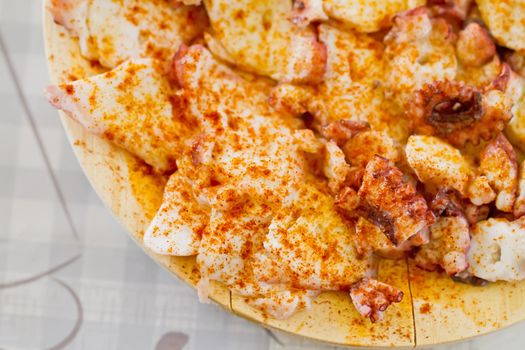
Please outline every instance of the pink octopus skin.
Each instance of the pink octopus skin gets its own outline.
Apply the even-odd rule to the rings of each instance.
[[[403,297],[403,292],[394,287],[371,278],[365,278],[352,286],[350,292],[351,299],[358,312],[364,317],[369,317],[372,322],[376,322],[382,319],[384,311],[393,303],[399,303]]]
[[[358,192],[360,199],[360,211],[369,220],[378,226],[394,245],[398,246],[430,225],[434,223],[435,217],[428,207],[424,198],[418,193],[413,185],[406,181],[403,173],[386,159],[376,155],[367,165],[361,186]]]

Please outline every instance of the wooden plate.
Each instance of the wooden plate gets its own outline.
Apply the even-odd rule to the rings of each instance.
[[[455,283],[445,276],[435,273],[424,272],[405,260],[380,262],[379,279],[400,288],[405,294],[403,301],[390,307],[383,321],[374,324],[358,315],[346,293],[324,293],[316,299],[311,310],[302,311],[285,321],[266,318],[245,304],[242,298],[231,294],[224,286],[214,283],[210,297],[218,304],[233,313],[268,327],[317,340],[341,345],[406,348],[423,345],[432,345],[464,339],[493,331],[525,319],[525,283],[497,283],[484,287],[476,287]],[[194,258],[167,257],[155,254],[145,248],[142,242],[142,234],[160,204],[165,179],[155,178],[142,172],[140,166],[130,154],[95,136],[88,133],[77,123],[60,113],[63,125],[77,157],[90,182],[105,204],[126,228],[134,240],[153,260],[186,283],[194,286],[199,278]],[[55,24],[44,5],[44,37],[51,82],[56,83],[87,77],[101,72],[100,67],[82,58],[79,52],[78,42],[61,27]]]

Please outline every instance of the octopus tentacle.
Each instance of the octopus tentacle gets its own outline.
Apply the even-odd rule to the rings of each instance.
[[[510,120],[512,116],[510,109],[504,95],[501,91],[491,90],[484,93],[478,89],[460,82],[445,80],[425,85],[414,93],[414,99],[409,109],[408,114],[412,121],[416,132],[428,135],[435,135],[445,139],[456,146],[462,146],[469,141],[477,145],[482,139],[487,140],[497,135],[505,126],[506,122]]]
[[[350,295],[353,303],[359,313],[365,317],[369,317],[372,322],[376,322],[382,319],[384,311],[393,303],[400,303],[404,295],[402,291],[394,287],[371,278],[365,278],[353,285],[350,290]]]

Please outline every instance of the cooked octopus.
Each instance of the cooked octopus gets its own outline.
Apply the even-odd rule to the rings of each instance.
[[[465,217],[469,223],[471,225],[475,224],[479,222],[487,219],[490,213],[490,207],[486,205],[485,205],[466,204],[463,213]]]
[[[359,196],[357,195],[357,191],[351,186],[343,186],[340,190],[335,196],[335,203],[339,211],[349,217],[353,218],[356,214],[356,210],[359,206],[360,202]],[[361,183],[361,179],[359,179],[359,184]],[[358,187],[357,185],[353,187]]]
[[[403,292],[393,287],[370,278],[366,278],[353,286],[350,291],[350,295],[355,306],[361,315],[368,317],[374,321],[382,320],[383,313],[391,303],[401,301],[403,296]]]
[[[81,53],[87,60],[98,61],[109,72],[46,88],[47,99],[90,132],[141,159],[152,168],[152,175],[167,178],[162,203],[143,236],[145,246],[154,253],[175,256],[195,256],[200,281],[196,284],[200,300],[207,301],[211,282],[218,282],[269,317],[288,318],[301,309],[309,309],[322,291],[347,292],[358,312],[373,322],[380,320],[386,308],[402,299],[403,291],[376,280],[379,259],[411,258],[420,269],[443,270],[455,280],[473,283],[499,280],[512,281],[525,279],[523,264],[525,237],[525,162],[518,166],[525,151],[525,90],[522,3],[478,0],[479,13],[472,0],[418,0],[358,1],[323,0],[251,1],[201,0],[52,0],[49,8],[55,21],[77,37]]]
[[[462,64],[459,64],[456,76],[456,81],[462,82],[465,84],[481,90],[487,91],[491,89],[496,89],[502,91],[504,90],[499,87],[503,81],[502,77],[505,73],[505,65],[501,60],[498,55],[495,55],[489,62],[480,66],[470,66]]]
[[[266,314],[278,319],[286,319],[292,316],[297,310],[306,309],[310,309],[314,299],[319,293],[315,291],[301,290],[286,290],[282,291],[269,292],[264,296],[251,299],[247,302]]]
[[[166,255],[189,256],[197,254],[200,245],[200,241],[209,220],[209,207],[202,205],[195,196],[191,183],[178,172],[175,172],[170,178],[165,188],[163,202],[157,214],[144,234],[144,243],[148,248],[157,253]]]
[[[523,256],[525,256],[525,219],[523,218],[514,221],[510,221],[501,218],[497,219],[492,218],[478,223],[471,229],[472,235],[471,245],[468,255],[468,262],[470,266],[468,270],[470,274],[488,281],[495,281],[499,280],[510,281],[515,281],[525,279],[525,270],[523,266]]]
[[[518,184],[518,165],[515,152],[512,146],[504,136],[501,134],[490,142],[480,154],[480,173],[485,176],[496,195],[495,205],[500,210],[506,212],[512,212],[513,210]]]
[[[470,225],[472,225],[480,221],[487,219],[491,208],[483,203],[475,205],[472,197],[466,198],[457,191],[443,186],[435,195],[431,196],[430,207],[436,217],[445,216],[450,216],[454,217],[459,216],[464,217]]]
[[[449,26],[445,21],[431,18],[429,11],[424,6],[398,14],[395,18],[393,27],[385,38],[386,48],[385,54],[387,59],[386,76],[385,83],[387,88],[398,96],[399,103],[411,105],[412,101],[412,93],[426,85],[435,82],[454,78],[457,71],[457,60]]]
[[[486,29],[476,22],[472,22],[459,32],[456,44],[456,52],[459,64],[456,79],[479,89],[489,89],[489,87],[499,89],[498,84],[506,73],[505,67],[496,52],[496,46]]]
[[[360,210],[367,219],[377,225],[392,243],[397,246],[434,223],[435,218],[423,197],[416,191],[415,187],[406,181],[402,172],[387,160],[376,155],[367,165],[362,184],[358,192],[361,201]]]
[[[222,185],[202,188],[204,197],[210,198],[216,187],[227,187],[225,194],[235,204],[225,207],[221,205],[225,200],[208,200],[211,206],[210,227],[204,231],[197,257],[202,278],[206,280],[217,280],[229,286],[232,290],[245,296],[254,298],[268,309],[265,291],[269,285],[278,286],[282,289],[297,288],[321,290],[337,290],[347,288],[365,276],[371,265],[366,257],[358,259],[351,238],[350,229],[337,214],[333,200],[327,194],[315,189],[315,182],[305,182],[304,158],[300,154],[292,133],[264,102],[264,96],[250,84],[242,80],[226,68],[216,63],[203,47],[191,47],[176,60],[176,68],[183,95],[188,102],[188,108],[197,120],[201,119],[209,133],[215,128],[215,140],[223,150],[213,150],[214,167],[219,168],[215,179]],[[233,101],[244,94],[253,97],[244,105]],[[217,103],[210,104],[211,99],[220,102],[226,112],[220,117]],[[258,140],[243,139],[243,134],[258,135]],[[231,131],[227,126],[233,123],[237,125],[237,130]],[[269,276],[261,271],[276,271]],[[186,173],[183,162],[179,171]]]
[[[51,0],[49,8],[56,22],[67,28],[72,34],[78,37],[82,55],[93,60],[98,60],[104,67],[113,68],[127,60],[135,58],[154,58],[167,62],[173,56],[179,45],[187,43],[202,32],[203,27],[206,22],[205,15],[200,8],[181,6],[173,6],[163,0],[124,0],[120,1],[106,0]]]
[[[472,167],[460,151],[441,139],[433,136],[418,135],[414,135],[409,138],[405,149],[406,159],[420,181],[427,185],[432,185],[441,188],[451,188],[456,190],[462,194],[465,194],[470,180],[473,175]]]
[[[496,90],[490,90],[484,93],[463,83],[445,80],[425,85],[415,92],[408,114],[414,125],[415,131],[422,134],[438,136],[447,140],[452,144],[460,147],[469,142],[476,144],[483,140],[488,140],[502,131],[512,116],[508,102],[503,92]]]
[[[495,37],[499,44],[515,50],[525,50],[525,3],[520,0],[498,1],[500,0],[476,0],[482,17],[484,21],[487,25],[493,37]]]
[[[335,142],[338,146],[342,147],[350,140],[355,136],[361,133],[370,129],[370,125],[366,122],[349,120],[337,120],[327,124],[322,127],[321,132],[324,138]]]
[[[518,185],[517,194],[516,199],[514,205],[513,213],[516,218],[518,218],[525,215],[525,161],[521,163],[520,170]]]
[[[357,249],[361,257],[367,254],[371,251],[376,255],[384,258],[393,259],[399,259],[404,257],[406,252],[408,252],[413,248],[429,242],[428,241],[427,232],[420,232],[398,246],[394,245],[377,225],[362,216],[357,219],[355,227],[355,237]]]
[[[505,133],[512,143],[523,151],[525,151],[525,78],[515,73],[509,69],[508,79],[504,80],[505,84],[504,89],[507,98],[511,101],[512,105],[511,112],[514,117],[510,120],[505,129]]]
[[[428,199],[430,208],[436,217],[445,216],[459,216],[463,215],[466,210],[466,204],[463,198],[459,192],[455,190],[445,186],[439,189],[434,195],[432,191],[427,191],[426,195]]]
[[[326,144],[325,157],[325,163],[323,169],[325,176],[329,179],[328,185],[331,190],[335,193],[337,193],[345,181],[347,176],[350,171],[350,167],[347,163],[345,159],[345,155],[335,142],[330,141]]]
[[[207,40],[213,40],[213,44],[209,46],[216,55],[238,66],[253,72],[286,82],[316,82],[321,80],[325,68],[326,54],[324,46],[318,42],[313,28],[295,26],[288,18],[292,9],[292,1],[273,0],[264,2],[251,0],[234,1],[228,0],[219,0],[209,1],[204,1],[210,20],[213,31]]]
[[[294,286],[310,289],[333,290],[346,289],[369,273],[373,266],[368,253],[363,257],[358,257],[352,239],[351,231],[344,221],[336,213],[333,201],[316,190],[306,188],[301,194],[304,199],[304,203],[298,203],[293,207],[283,208],[286,214],[276,215],[272,220],[264,244],[266,249],[284,268],[285,274]]]
[[[399,147],[395,141],[385,132],[373,131],[364,131],[350,138],[342,147],[343,151],[351,165],[357,167],[364,169],[368,163],[376,155],[386,158],[395,163],[401,159]]]
[[[435,224],[430,227],[430,242],[422,246],[415,256],[415,261],[418,267],[431,271],[435,270],[439,267],[445,270],[448,275],[455,275],[467,269],[468,264],[466,255],[470,244],[469,222],[461,215],[458,216],[440,217]]]
[[[294,10],[291,19],[297,25],[304,26],[317,21],[325,21],[332,18],[342,22],[347,26],[359,32],[366,33],[373,33],[392,26],[392,18],[399,12],[411,9],[424,4],[425,0],[398,0],[376,1],[364,1],[362,0],[349,2],[342,0],[294,0]]]
[[[457,26],[460,26],[467,17],[469,13],[474,2],[474,0],[428,0],[427,4],[435,16],[443,18],[448,22]]]
[[[376,32],[382,29],[387,28],[391,25],[392,18],[399,12],[411,9],[424,4],[424,0],[399,0],[367,1],[361,0],[349,2],[342,0],[323,0],[323,6],[325,11],[329,16],[341,21],[357,31],[367,33]]]
[[[293,0],[293,11],[291,17],[291,21],[295,24],[300,26],[304,26],[308,25],[313,22],[320,21],[329,19],[324,11],[323,6],[323,0]]]
[[[478,175],[472,180],[468,187],[468,191],[467,195],[468,197],[474,205],[478,205],[488,204],[492,202],[496,199],[497,194],[492,187],[488,178],[484,175]]]
[[[140,59],[128,61],[109,72],[96,76],[47,88],[46,96],[53,106],[64,111],[68,116],[76,120],[91,132],[113,142],[119,146],[137,155],[160,173],[176,170],[175,156],[181,152],[180,139],[182,135],[191,135],[192,131],[184,121],[181,111],[170,100],[170,86],[161,66],[157,61],[150,59]]]
[[[517,73],[523,77],[525,77],[525,51],[515,51],[506,55],[506,60],[510,65],[513,71]]]

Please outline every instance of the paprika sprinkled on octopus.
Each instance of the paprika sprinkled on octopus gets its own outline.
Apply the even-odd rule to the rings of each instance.
[[[154,253],[171,256],[194,256],[198,265],[198,297],[206,303],[212,282],[219,282],[269,317],[286,318],[313,305],[319,294],[326,291],[345,293],[360,314],[378,323],[387,309],[402,300],[404,291],[376,279],[378,259],[412,259],[417,267],[429,271],[443,271],[455,280],[480,285],[499,280],[512,281],[525,279],[522,261],[525,238],[525,76],[523,3],[515,0],[348,1],[326,0],[267,1],[189,0],[51,0],[49,9],[55,21],[78,39],[81,55],[108,70],[103,74],[47,87],[47,100],[93,134],[121,148],[150,166],[151,174],[168,178],[162,203],[143,236],[146,247]]]

